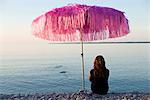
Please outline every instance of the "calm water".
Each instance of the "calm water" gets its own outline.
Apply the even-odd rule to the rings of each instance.
[[[34,51],[39,53],[35,53],[26,54],[12,55],[2,55],[0,58],[0,93],[33,93],[40,92],[38,93],[53,92],[70,92],[78,91],[81,87],[81,77],[82,73],[81,70],[80,45],[78,44],[66,44],[62,45],[56,44],[58,45],[49,45],[44,49]],[[150,92],[150,72],[149,74],[150,68],[150,44],[109,44],[105,45],[101,44],[84,44],[85,58],[85,69],[86,89],[90,91],[90,82],[88,81],[88,77],[89,71],[92,69],[94,57],[102,53],[106,61],[106,66],[110,71],[109,84],[110,88],[109,92],[130,92],[134,91],[145,92]]]

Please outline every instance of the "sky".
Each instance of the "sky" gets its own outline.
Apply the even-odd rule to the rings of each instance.
[[[45,49],[47,44],[48,46],[48,41],[47,41],[40,39],[34,37],[31,32],[31,24],[34,19],[48,11],[54,8],[66,6],[68,4],[72,4],[76,3],[80,4],[95,5],[100,6],[111,7],[122,11],[125,12],[125,15],[129,21],[130,32],[129,35],[111,40],[105,40],[108,41],[150,41],[150,13],[147,12],[150,11],[150,1],[148,0],[0,0],[0,55],[7,54],[15,54],[17,52],[24,52],[26,51],[33,52],[37,49],[39,49],[42,47],[39,45],[44,45]]]

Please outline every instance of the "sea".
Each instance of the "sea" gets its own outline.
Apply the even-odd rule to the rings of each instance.
[[[17,51],[21,53],[15,55],[15,54],[11,55],[7,54],[7,55],[2,54],[0,57],[0,94],[24,93],[48,93],[57,92],[61,93],[74,92],[81,90],[82,80],[82,74],[81,51],[81,44],[46,44],[46,46],[39,46],[39,48],[33,48],[30,53],[26,53],[28,50]],[[150,44],[140,44],[133,44],[84,44],[84,48],[85,82],[85,90],[91,91],[90,86],[92,85],[88,79],[89,73],[92,68],[93,70],[93,61],[97,55],[101,55],[105,58],[106,66],[110,71],[109,82],[109,93],[137,92],[150,93]]]

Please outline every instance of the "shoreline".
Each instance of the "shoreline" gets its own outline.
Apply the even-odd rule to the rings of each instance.
[[[90,92],[86,91],[81,91],[79,92],[63,93],[43,93],[27,94],[0,94],[0,100],[9,100],[13,99],[14,100],[14,99],[21,100],[97,100],[101,99],[110,100],[108,99],[114,100],[118,99],[121,100],[119,99],[129,100],[127,99],[132,100],[138,100],[136,99],[145,100],[150,100],[150,93],[133,92],[119,93],[109,93],[106,95],[102,95],[94,94]]]

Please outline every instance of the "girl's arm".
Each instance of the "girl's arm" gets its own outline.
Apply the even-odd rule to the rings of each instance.
[[[92,81],[91,74],[89,74],[89,80]]]
[[[89,74],[89,80],[92,81],[93,79],[93,78],[92,74],[94,70],[92,69]]]

